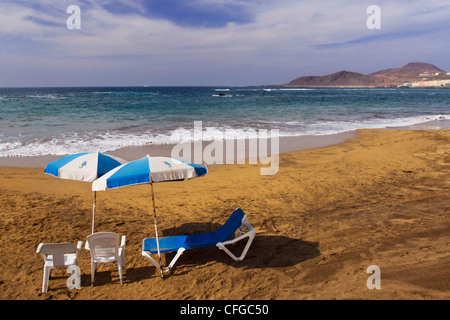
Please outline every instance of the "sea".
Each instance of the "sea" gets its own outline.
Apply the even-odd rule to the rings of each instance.
[[[0,157],[15,157],[71,154],[79,152],[101,151],[106,152],[134,146],[171,145],[192,140],[192,131],[196,122],[201,122],[204,140],[221,139],[224,132],[240,134],[252,131],[276,129],[276,134],[282,137],[324,136],[368,128],[389,128],[411,126],[423,123],[450,121],[450,89],[366,88],[277,88],[255,87],[96,87],[72,88],[0,88]]]

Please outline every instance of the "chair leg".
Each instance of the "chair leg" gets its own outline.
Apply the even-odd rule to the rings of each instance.
[[[123,270],[126,270],[126,265],[125,256],[125,252],[123,251],[122,255],[120,257],[121,266]]]
[[[43,280],[42,292],[45,293],[48,291],[48,284],[51,270],[52,269],[48,267],[44,267]]]
[[[122,265],[120,261],[120,260],[117,262],[118,266],[119,277],[120,279],[120,283],[123,284],[122,273]]]
[[[96,262],[95,264],[92,260],[91,263],[91,286],[95,285],[94,284],[94,282],[96,267]]]
[[[119,273],[121,284],[123,283],[122,278],[122,272],[126,270],[125,252],[125,247],[122,247],[119,255],[118,262],[117,260],[118,265]]]

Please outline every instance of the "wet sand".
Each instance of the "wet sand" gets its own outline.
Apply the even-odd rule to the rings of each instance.
[[[303,150],[333,145],[341,143],[354,136],[354,131],[349,131],[341,133],[329,135],[315,136],[302,136],[282,137],[277,140],[278,146],[278,153]],[[102,150],[102,151],[122,158],[127,161],[130,161],[145,157],[146,155],[171,157],[175,145],[170,145],[150,144],[145,146],[131,146],[112,151]],[[232,163],[249,163],[255,156],[249,150],[250,144],[258,146],[260,144],[267,147],[267,151],[265,155],[271,156],[271,139],[260,139],[261,142],[248,138],[243,140],[243,146],[239,141],[231,140],[223,140],[222,145],[223,145],[222,152],[224,156],[216,158],[223,164],[226,164],[225,154],[228,144],[232,145],[235,153],[235,157]],[[46,155],[44,156],[0,157],[0,166],[7,166],[33,168],[45,168],[45,165],[66,155]],[[191,150],[191,157],[183,159],[190,162],[194,162],[194,157],[195,147],[194,143],[185,143],[180,145],[182,150]],[[213,142],[204,140],[202,144],[200,152],[201,160],[203,160],[203,150]],[[198,164],[203,165],[203,161],[199,161]],[[208,163],[208,165],[213,165],[217,163]],[[256,158],[259,158],[257,149]],[[83,153],[88,151],[79,151]],[[175,156],[179,158],[177,153]]]
[[[69,290],[66,286],[67,274],[62,270],[54,271],[47,294],[41,293],[43,260],[35,251],[40,242],[55,242],[84,240],[91,230],[92,194],[89,183],[62,180],[43,174],[42,168],[0,167],[1,210],[0,215],[0,298],[8,300],[67,299],[134,300],[138,299],[241,300],[358,299],[450,299],[450,197],[450,130],[358,130],[353,138],[337,145],[280,154],[279,174],[271,176],[260,176],[261,166],[248,164],[212,166],[205,177],[189,181],[154,184],[160,231],[162,236],[213,231],[223,223],[236,207],[242,207],[257,234],[245,260],[238,263],[216,248],[186,251],[164,281],[159,273],[141,254],[142,238],[154,236],[150,188],[147,184],[97,193],[96,231],[113,231],[127,236],[127,269],[121,286],[115,264],[101,264],[97,272],[95,286],[90,287],[90,256],[87,250],[80,251],[81,290]],[[367,289],[368,266],[377,265],[381,272],[381,289]],[[167,253],[162,261],[169,261],[173,255]],[[234,250],[239,251],[243,247],[238,244]]]

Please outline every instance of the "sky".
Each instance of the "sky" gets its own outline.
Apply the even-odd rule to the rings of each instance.
[[[450,4],[448,0],[400,0],[396,1],[372,0],[194,0],[2,0],[0,4],[0,87],[91,86],[235,86],[278,84],[286,83],[300,76],[328,74],[343,70],[367,74],[384,69],[400,67],[410,62],[426,62],[450,72]],[[373,12],[366,12],[371,4],[380,7],[380,29],[367,28]],[[66,12],[72,4],[79,7],[79,29],[68,29],[67,21],[73,24],[73,11]]]

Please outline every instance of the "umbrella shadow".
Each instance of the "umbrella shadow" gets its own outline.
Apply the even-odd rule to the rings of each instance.
[[[152,266],[146,266],[144,267],[133,267],[123,270],[123,282],[124,284],[137,282],[159,276],[159,273],[155,273],[155,268]],[[97,271],[95,277],[94,286],[99,286],[109,284],[120,284],[120,279],[116,268],[115,270],[113,266],[111,270]],[[91,277],[90,273],[88,274],[81,274],[81,287],[91,287]],[[67,275],[62,278],[67,278]]]
[[[261,234],[257,233],[247,254],[244,260],[236,262],[224,252],[215,247],[187,250],[178,260],[171,272],[166,273],[166,277],[179,276],[189,273],[194,268],[200,269],[209,267],[212,262],[233,266],[234,268],[257,269],[290,267],[314,258],[320,255],[318,247],[320,243],[296,239],[281,235]],[[220,224],[198,223],[188,223],[178,227],[161,230],[162,236],[184,235],[211,232],[215,231],[221,226]],[[124,283],[131,283],[155,277],[161,277],[152,264],[151,266],[127,268],[124,274]],[[96,285],[114,282],[119,282],[117,270],[104,270],[96,273],[95,280]],[[245,247],[246,239],[228,247],[228,249],[238,257]],[[173,259],[176,253],[167,253],[163,255],[166,266]],[[82,286],[86,286],[90,285],[90,274],[82,277]]]
[[[138,282],[144,280],[149,279],[155,276],[155,268],[152,266],[147,266],[145,267],[136,267],[128,268],[126,271],[126,275],[124,278],[124,283],[131,282],[129,283]]]
[[[225,253],[216,247],[188,250],[181,256],[174,267],[192,265],[200,266],[214,261],[233,266],[237,268],[256,269],[273,268],[290,267],[314,258],[320,255],[318,247],[320,243],[296,239],[281,235],[259,234],[257,233],[247,254],[244,260],[236,262]],[[206,232],[211,232],[216,230],[221,226],[218,224],[194,223],[188,223],[177,228],[165,229],[164,236],[168,236]],[[238,257],[246,245],[246,239],[239,242],[235,245],[227,246],[231,251]],[[170,262],[176,253],[166,253],[166,261]]]

